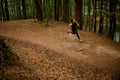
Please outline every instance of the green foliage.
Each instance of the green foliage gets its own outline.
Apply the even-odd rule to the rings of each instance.
[[[114,35],[114,40],[118,42],[119,41],[120,43],[120,28],[119,30],[120,24],[120,18],[119,20],[120,16],[120,10],[119,12],[120,8],[120,0],[95,0],[97,1],[96,5],[96,9],[94,9],[95,5],[94,4],[94,0],[83,0],[83,22],[84,24],[82,25],[85,25],[85,29],[89,29],[90,31],[94,29],[92,26],[94,26],[94,15],[94,14],[98,15],[96,17],[96,25],[97,31],[95,32],[98,32],[100,24],[100,15],[101,13],[101,17],[103,18],[102,24],[103,26],[103,31],[102,35],[107,36],[108,38],[109,33],[108,33],[110,29],[110,19],[114,18],[113,17],[114,14],[116,18],[116,20],[114,20],[111,22],[116,21],[116,26],[114,25],[112,29],[112,31],[113,32],[109,32],[114,34],[113,37]],[[112,2],[113,6],[113,8],[115,8],[115,10],[113,10],[111,13],[110,10],[111,9],[109,5],[110,5],[110,2]],[[103,1],[102,10],[101,9],[101,1]],[[113,30],[115,28],[117,29]],[[114,7],[116,6],[116,8]],[[92,22],[93,24],[91,24]]]
[[[103,35],[108,36],[110,32],[109,31],[111,25],[109,24],[111,23],[110,20],[110,19],[114,18],[111,16],[115,15],[116,19],[116,26],[114,25],[116,31],[112,30],[113,34],[116,35],[115,31],[116,32],[120,32],[120,28],[119,30],[118,28],[120,24],[120,0],[87,0],[83,0],[82,6],[83,10],[82,11],[83,21],[83,26],[85,26],[85,29],[92,31],[96,28],[98,30],[95,32],[98,32],[100,28],[99,29],[100,25],[103,25],[103,31],[101,32],[105,32],[100,35]],[[8,7],[7,7],[9,11],[10,19],[11,20],[23,19],[24,17],[23,15],[22,0],[7,0],[8,2]],[[54,7],[55,2],[54,1],[56,0],[42,0],[42,6],[43,16],[46,21],[46,24],[48,24],[49,20],[54,19],[55,15],[55,5]],[[67,19],[64,20],[64,0],[60,0],[59,5],[60,3],[59,10],[59,20],[66,22],[70,22],[70,18],[71,18],[75,17],[73,16],[75,11],[74,10],[74,0],[67,0],[70,2],[67,5],[67,12],[69,12],[65,14],[67,14]],[[36,16],[35,5],[34,0],[25,0],[26,4],[26,8],[27,16],[28,19],[35,18]],[[3,2],[0,5],[0,21],[4,21],[6,20],[5,11],[5,2],[4,0],[0,0],[0,2]],[[112,8],[116,7],[116,9],[115,10],[111,9],[110,3],[112,3]],[[93,20],[97,20],[96,21],[96,25],[94,25],[95,23],[94,23],[95,21]],[[103,18],[103,21],[99,21],[102,20],[99,18]],[[120,33],[116,33],[119,35],[120,35]],[[101,6],[102,4],[102,8],[101,10]],[[94,9],[95,7],[96,5],[96,9]],[[96,19],[95,19],[95,15],[96,15]],[[120,40],[120,36],[118,36],[119,38]],[[96,1],[96,4],[94,4],[95,2]],[[112,23],[114,21],[113,19]],[[104,23],[99,23],[102,22]],[[95,26],[97,27],[93,27],[94,26]],[[116,38],[115,35],[114,37]],[[111,10],[113,11],[110,11]]]

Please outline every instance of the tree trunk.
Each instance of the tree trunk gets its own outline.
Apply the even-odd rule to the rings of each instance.
[[[89,0],[88,1],[87,3],[88,7],[87,5],[88,9],[88,13],[86,22],[85,29],[88,30],[86,29],[90,28],[90,13],[91,7],[90,9],[91,5],[91,1]]]
[[[80,25],[79,29],[82,30],[83,27],[82,22],[82,0],[74,0],[74,16],[76,20],[77,20]]]
[[[114,14],[113,15],[113,41],[116,35],[116,12],[117,0],[115,0],[115,3],[113,9]]]
[[[63,20],[64,22],[68,22],[69,20],[69,0],[63,0]]]
[[[42,4],[43,12],[43,18],[46,18],[46,0],[43,0]]]
[[[93,26],[94,22],[93,24],[94,20],[94,0],[90,0],[90,13],[89,20],[90,26],[89,27],[89,31],[93,31],[93,30],[94,24]],[[92,11],[92,15],[91,13]]]
[[[17,10],[16,8],[17,12],[17,18],[20,19],[21,19],[21,11],[20,4],[20,0],[16,0],[16,4],[18,4],[16,6]]]
[[[8,7],[8,2],[9,1],[5,0],[5,7],[6,19],[7,20],[9,21],[10,19]]]
[[[60,0],[59,5],[59,16],[60,20],[63,20],[63,4],[64,0]]]
[[[94,0],[94,14],[93,12],[94,16],[94,32],[96,32],[96,17],[97,13],[96,9],[97,5],[96,7],[97,2],[98,1]]]
[[[45,8],[46,12],[45,10],[46,14],[46,22],[45,27],[49,26],[49,24],[48,24],[51,16],[50,7],[50,0],[46,0],[46,10]]]
[[[3,21],[7,18],[5,18],[5,14],[3,6],[3,0],[1,0],[1,13],[2,19]]]
[[[105,31],[104,31],[106,38],[108,35],[108,14],[106,12],[105,17]],[[105,11],[108,12],[108,8],[107,10],[108,5],[108,1],[105,1]]]
[[[116,10],[117,0],[113,1],[111,0],[109,5],[110,13],[110,26],[108,36],[110,39],[114,40],[114,38],[116,31],[116,12],[115,14]]]
[[[102,34],[103,34],[103,18],[102,14],[103,8],[103,0],[101,0],[100,13],[100,20],[99,33]]]
[[[24,19],[27,19],[27,15],[26,8],[26,0],[22,0],[22,4],[23,14]]]
[[[40,0],[35,0],[35,4],[36,12],[36,16],[38,20],[39,21],[43,21],[43,16],[42,5],[42,1]]]
[[[55,19],[56,20],[58,21],[59,19],[59,1],[61,0],[54,0],[54,7]]]
[[[67,21],[65,22],[69,22],[70,20],[70,11],[69,13],[70,9],[70,5],[69,7],[70,1],[71,0],[67,0]]]
[[[63,0],[63,21],[66,22],[67,20],[67,13],[66,15],[67,11],[67,0]]]

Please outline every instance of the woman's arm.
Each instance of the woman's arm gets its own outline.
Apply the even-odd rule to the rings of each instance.
[[[77,26],[79,27],[79,23],[76,21]]]

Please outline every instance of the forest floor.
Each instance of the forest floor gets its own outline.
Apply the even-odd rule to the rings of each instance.
[[[79,41],[76,36],[67,33],[68,30],[67,23],[60,22],[54,21],[50,21],[48,27],[45,27],[45,22],[37,23],[39,22],[34,22],[34,20],[17,20],[19,21],[14,21],[4,22],[0,23],[0,35],[4,37],[5,38],[7,43],[18,56],[22,65],[10,67],[5,69],[4,73],[1,74],[5,76],[1,78],[4,80],[54,80],[120,80],[120,43],[117,43],[105,38],[105,37],[96,34],[91,32],[85,31],[79,31],[80,36],[83,41],[84,42],[79,42]]]

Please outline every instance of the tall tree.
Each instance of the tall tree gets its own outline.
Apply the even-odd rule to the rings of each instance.
[[[108,17],[109,19],[108,15],[107,11],[108,13],[108,4],[109,4],[108,0],[103,1],[105,2],[104,6],[105,4],[104,8],[105,6],[105,13],[106,11],[105,16],[105,31],[104,31],[106,38],[108,35]]]
[[[1,0],[1,15],[3,22],[5,19],[5,14],[3,6],[3,0]]]
[[[69,0],[63,0],[63,20],[64,22],[68,22],[69,20]]]
[[[45,0],[46,7],[45,5],[46,9],[45,8],[46,17],[46,24],[45,25],[46,27],[50,25],[48,24],[51,17],[51,11],[50,0]]]
[[[96,23],[97,11],[96,9],[97,5],[97,0],[94,0],[94,32],[96,32]]]
[[[60,0],[54,0],[54,7],[55,19],[56,20],[58,21],[59,19],[59,4]]]
[[[94,22],[94,0],[90,0],[90,13],[89,20],[90,26],[89,27],[89,31],[93,31],[94,24],[93,26]]]
[[[77,20],[80,25],[79,29],[82,30],[83,27],[82,22],[82,0],[74,0],[74,16],[76,20]]]
[[[43,11],[42,9],[43,14],[43,18],[46,18],[47,14],[46,13],[46,8],[47,10],[46,5],[46,0],[42,0],[42,5]]]
[[[6,20],[10,20],[9,11],[8,6],[8,2],[9,1],[5,0],[5,10],[6,16]]]
[[[102,34],[103,34],[103,18],[102,14],[103,8],[103,0],[101,0],[100,11],[100,20],[99,33]]]
[[[110,24],[108,36],[110,39],[114,40],[114,36],[116,32],[116,10],[117,2],[118,0],[113,1],[115,0],[113,0],[108,1],[111,3],[109,3],[110,17]]]
[[[22,5],[23,15],[24,19],[27,19],[27,15],[26,8],[26,0],[22,0]]]
[[[16,0],[16,5],[17,15],[18,19],[21,19],[21,11],[20,4],[20,0]]]
[[[60,0],[59,5],[59,16],[60,20],[63,20],[63,4],[64,0]]]
[[[85,30],[86,29],[90,28],[90,15],[91,5],[91,1],[89,0],[86,1],[87,6],[88,10],[87,8],[88,15],[87,13],[87,18],[85,26]]]
[[[42,21],[43,20],[43,16],[42,5],[42,0],[34,0],[35,2],[36,14],[36,18],[37,16],[38,21]]]

